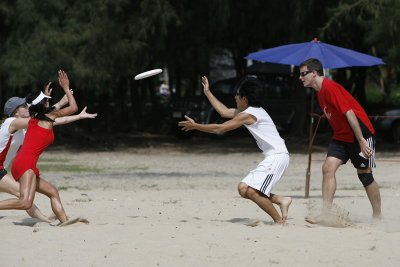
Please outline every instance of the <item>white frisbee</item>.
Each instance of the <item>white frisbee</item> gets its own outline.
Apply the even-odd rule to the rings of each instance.
[[[158,74],[162,72],[162,69],[154,69],[152,70],[148,70],[150,71],[143,72],[135,76],[135,80],[138,80],[153,76]]]

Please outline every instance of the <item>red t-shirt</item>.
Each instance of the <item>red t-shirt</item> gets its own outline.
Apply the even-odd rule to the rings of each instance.
[[[352,109],[359,121],[361,121],[368,129],[371,134],[375,134],[375,131],[366,113],[359,103],[354,98],[350,93],[337,83],[324,77],[321,89],[317,94],[318,102],[334,132],[333,139],[348,142],[354,142],[354,133],[345,115],[346,112]]]

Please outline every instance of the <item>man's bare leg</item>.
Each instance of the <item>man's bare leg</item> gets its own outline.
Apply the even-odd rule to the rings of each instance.
[[[382,218],[381,207],[381,200],[379,187],[375,180],[371,184],[366,187],[364,187],[372,207],[373,213],[373,218],[376,219],[380,219]],[[367,168],[369,169],[357,169],[357,174],[370,173],[372,173],[372,168]]]
[[[271,199],[272,203],[279,205],[282,214],[282,218],[285,222],[287,220],[288,210],[292,202],[292,199],[289,197],[282,196],[273,194],[271,192],[270,197],[270,201]]]
[[[373,218],[376,219],[380,219],[382,218],[381,207],[381,201],[380,192],[378,184],[374,181],[374,182],[369,185],[370,186],[365,187],[365,190],[370,201],[372,207],[373,213]]]
[[[258,191],[250,187],[246,184],[241,182],[238,187],[239,194],[243,197],[251,200],[256,203],[259,207],[269,215],[271,216],[275,223],[280,224],[284,224],[285,222],[279,214],[273,205],[272,201],[269,198]]]
[[[333,202],[334,195],[336,190],[336,179],[335,174],[339,166],[343,164],[343,161],[337,158],[333,157],[327,157],[322,167],[323,177],[322,188],[323,206],[322,213],[315,218],[311,217],[306,217],[306,221],[313,224],[317,223],[322,220],[326,214],[329,214],[329,210],[331,209]]]

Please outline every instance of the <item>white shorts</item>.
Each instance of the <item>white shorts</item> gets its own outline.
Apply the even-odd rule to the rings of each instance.
[[[242,182],[266,195],[269,197],[272,189],[275,185],[280,179],[289,165],[289,155],[283,153],[281,154],[275,154],[267,157],[253,170],[242,180]]]

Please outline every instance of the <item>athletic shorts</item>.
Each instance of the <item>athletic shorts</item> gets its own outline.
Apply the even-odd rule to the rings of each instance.
[[[0,170],[0,181],[7,173],[7,171],[5,169],[1,169],[3,170]]]
[[[369,145],[369,147],[373,149],[373,152],[370,158],[366,158],[361,151],[360,146],[357,140],[351,143],[350,142],[346,142],[335,140],[331,140],[330,144],[329,144],[327,156],[330,157],[334,157],[339,159],[343,161],[343,164],[346,164],[349,159],[350,159],[352,163],[355,168],[359,169],[376,168],[375,159],[375,151],[376,139],[374,134],[366,139]]]
[[[276,154],[266,157],[254,170],[250,171],[248,175],[242,180],[242,182],[255,189],[259,191],[269,197],[272,189],[275,185],[280,179],[283,175],[289,164],[289,155],[284,153],[280,154]]]

